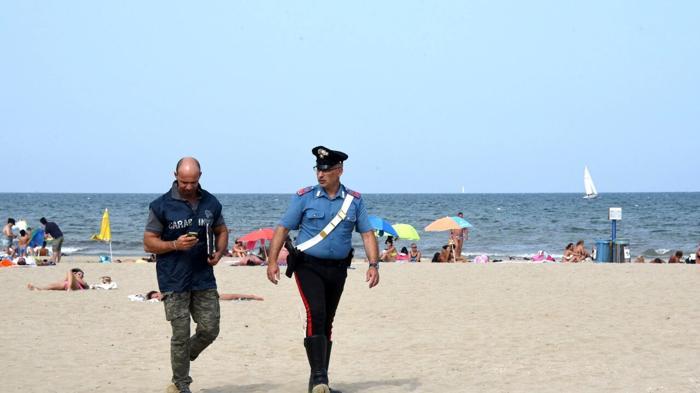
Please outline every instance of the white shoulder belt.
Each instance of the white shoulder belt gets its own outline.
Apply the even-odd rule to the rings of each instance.
[[[341,208],[333,219],[325,226],[321,232],[312,238],[306,241],[301,244],[296,246],[297,249],[302,252],[314,246],[320,242],[330,234],[342,220],[346,218],[347,212],[353,200],[353,196],[349,193],[347,193],[342,205]]]

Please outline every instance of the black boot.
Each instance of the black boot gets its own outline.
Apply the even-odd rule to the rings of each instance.
[[[326,336],[322,335],[315,335],[310,337],[305,337],[304,342],[311,371],[309,385],[308,393],[330,393],[326,368],[327,340]]]
[[[330,358],[332,347],[333,342],[329,340],[327,341],[326,352],[326,363],[325,361],[326,370],[328,373],[329,367]],[[341,391],[333,389],[329,387],[330,393],[342,393]]]

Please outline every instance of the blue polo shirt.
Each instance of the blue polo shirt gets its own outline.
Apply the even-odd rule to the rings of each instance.
[[[294,195],[286,212],[279,222],[280,225],[290,230],[300,230],[295,244],[300,244],[316,235],[333,219],[340,209],[348,192],[355,196],[348,210],[346,218],[323,240],[314,246],[306,250],[305,253],[318,258],[327,259],[343,259],[348,256],[352,247],[352,230],[362,233],[372,231],[367,212],[360,194],[345,188],[342,183],[334,198],[331,199],[324,189],[319,185],[302,189]]]

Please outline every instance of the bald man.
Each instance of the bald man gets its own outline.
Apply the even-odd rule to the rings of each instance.
[[[156,266],[158,283],[164,305],[166,318],[172,325],[171,349],[172,385],[168,386],[167,393],[189,393],[192,379],[189,375],[190,364],[218,336],[220,315],[217,287],[213,267],[218,263],[226,249],[228,241],[228,232],[222,214],[222,207],[218,200],[200,186],[201,168],[196,158],[186,157],[178,161],[174,175],[175,179],[170,190],[149,204],[149,215],[144,234],[144,248],[146,252],[157,254]],[[190,315],[197,325],[195,334],[190,337]]]

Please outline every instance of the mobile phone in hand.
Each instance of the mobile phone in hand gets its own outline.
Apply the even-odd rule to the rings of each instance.
[[[186,234],[187,237],[193,237],[197,238],[198,236],[198,232],[195,232],[191,231]]]

